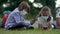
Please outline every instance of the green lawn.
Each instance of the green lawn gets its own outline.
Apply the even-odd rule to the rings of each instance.
[[[38,29],[30,30],[8,30],[0,29],[0,34],[60,34],[60,29],[59,29],[47,30],[42,31]]]
[[[60,34],[60,29],[59,29],[47,30],[42,31],[37,28],[36,28],[33,30],[5,30],[1,28],[0,29],[0,34]],[[2,19],[0,17],[0,21],[2,21]]]

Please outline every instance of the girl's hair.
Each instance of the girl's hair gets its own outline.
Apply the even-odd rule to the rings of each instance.
[[[19,4],[19,9],[22,10],[26,8],[28,9],[27,13],[28,12],[30,11],[30,7],[28,3],[24,1]]]
[[[43,16],[42,10],[43,11],[48,11],[50,13],[47,15],[52,16],[51,11],[51,9],[49,7],[45,6],[41,9],[41,10],[38,15],[38,17]]]

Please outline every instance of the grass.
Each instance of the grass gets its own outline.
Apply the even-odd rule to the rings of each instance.
[[[0,22],[2,22],[2,18],[0,16]]]
[[[42,31],[37,28],[36,28],[33,30],[6,30],[2,28],[0,28],[0,34],[60,34],[60,29],[56,29],[50,30],[44,30]],[[1,17],[0,20],[1,21],[2,21]]]
[[[8,30],[0,29],[0,34],[60,34],[60,29],[59,29],[47,30],[42,31],[38,29],[30,30]]]

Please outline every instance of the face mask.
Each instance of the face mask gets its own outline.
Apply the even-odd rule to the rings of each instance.
[[[48,18],[48,16],[42,16],[43,19],[47,20]]]
[[[28,11],[24,10],[22,11],[21,12],[21,13],[23,16],[27,14],[27,12]]]

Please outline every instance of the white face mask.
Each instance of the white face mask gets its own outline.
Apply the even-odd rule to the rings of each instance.
[[[43,19],[47,20],[48,18],[48,16],[42,16]]]
[[[27,14],[27,12],[28,11],[24,10],[22,11],[21,12],[21,13],[23,16]]]

